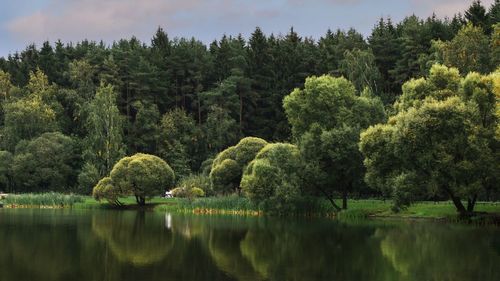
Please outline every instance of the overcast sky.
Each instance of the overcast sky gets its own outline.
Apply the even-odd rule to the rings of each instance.
[[[108,43],[121,38],[127,38],[133,35],[148,43],[158,26],[162,26],[171,36],[195,37],[205,42],[220,38],[222,34],[234,35],[240,33],[247,37],[258,25],[266,33],[286,33],[292,25],[300,35],[318,38],[324,34],[328,28],[335,29],[345,29],[353,27],[367,36],[378,18],[390,16],[395,22],[412,13],[425,18],[435,12],[439,17],[452,16],[456,13],[464,11],[473,0],[184,0],[180,1],[168,0],[0,0],[0,56],[4,56],[17,50],[22,50],[28,43],[35,43],[39,46],[41,42],[48,40],[52,42],[60,38],[63,42],[78,41],[83,39],[102,40]],[[489,7],[494,0],[482,0],[483,5]]]

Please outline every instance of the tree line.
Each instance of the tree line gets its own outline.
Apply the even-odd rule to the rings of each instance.
[[[464,92],[453,108],[471,100],[463,96],[468,90],[462,81],[471,71],[486,76],[498,67],[500,59],[500,1],[496,0],[489,8],[475,0],[463,15],[457,14],[451,19],[440,19],[433,15],[423,20],[412,14],[396,24],[389,18],[379,19],[366,39],[354,29],[329,31],[318,40],[300,36],[292,29],[285,35],[267,35],[258,27],[247,40],[241,36],[224,36],[207,46],[194,38],[170,38],[162,28],[158,28],[149,45],[135,38],[119,40],[108,46],[103,42],[82,41],[76,43],[46,42],[38,49],[33,43],[24,50],[0,59],[0,189],[17,192],[52,190],[71,190],[89,194],[98,181],[110,173],[114,164],[124,156],[139,153],[158,155],[172,167],[178,180],[197,174],[217,175],[218,162],[218,154],[248,135],[271,142],[275,152],[263,153],[251,168],[236,174],[264,171],[257,166],[276,166],[283,155],[293,159],[296,152],[284,142],[294,143],[309,165],[303,170],[315,174],[317,191],[331,197],[331,187],[345,199],[353,189],[359,194],[384,194],[383,188],[369,189],[363,180],[365,172],[369,186],[381,186],[370,179],[375,172],[363,145],[361,154],[358,148],[359,134],[368,126],[388,121],[388,126],[396,126],[398,116],[415,104],[412,100],[434,95],[437,100]],[[397,184],[403,184],[415,170],[404,168]],[[247,177],[241,187],[258,186],[258,182]],[[482,127],[494,127],[496,123],[483,116]],[[480,113],[490,112],[480,106],[493,104],[482,101],[477,105]],[[457,69],[445,70],[432,66],[438,63]],[[422,101],[419,110],[434,106]],[[435,73],[447,73],[444,78]],[[286,180],[278,186],[289,185]]]

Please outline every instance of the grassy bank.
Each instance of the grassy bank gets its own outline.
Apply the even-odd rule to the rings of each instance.
[[[425,202],[415,203],[407,209],[396,214],[391,210],[392,202],[390,201],[364,199],[358,200],[349,200],[348,205],[348,209],[335,214],[334,209],[328,201],[321,198],[309,199],[299,202],[297,212],[289,215],[322,216],[328,216],[342,218],[394,218],[415,219],[419,218],[428,219],[452,219],[457,217],[457,213],[455,208],[451,201],[433,202]],[[260,215],[264,213],[247,199],[239,197],[215,197],[213,198],[200,198],[191,200],[185,199],[163,199],[170,200],[168,204],[159,204],[155,207],[155,211],[163,211],[186,212],[212,214],[231,214]],[[500,215],[500,202],[478,202],[475,211],[479,213],[487,213]],[[341,203],[339,199],[337,204]]]
[[[397,213],[391,211],[391,201],[373,200],[366,199],[358,200],[353,199],[348,201],[348,209],[335,214],[333,207],[327,200],[320,198],[305,198],[297,204],[296,212],[286,215],[305,216],[327,216],[341,218],[375,218],[430,219],[447,219],[452,220],[457,217],[456,209],[450,201],[438,202],[422,202],[414,204],[404,211]],[[255,216],[264,214],[264,212],[246,198],[235,196],[214,197],[190,199],[182,198],[152,198],[145,207],[137,207],[134,196],[119,199],[124,205],[123,209],[146,209],[161,212],[177,212],[201,214],[217,214],[248,215]],[[88,196],[68,195],[56,193],[44,193],[42,194],[32,194],[10,195],[0,201],[7,208],[31,207],[36,208],[56,208],[69,207],[77,209],[117,209],[105,201],[99,202]],[[475,211],[481,213],[493,214],[500,216],[500,202],[478,202]],[[338,200],[337,204],[342,203]]]

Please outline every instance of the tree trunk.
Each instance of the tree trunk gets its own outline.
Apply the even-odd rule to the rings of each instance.
[[[328,194],[328,193],[318,186],[317,185],[318,191],[319,189],[330,202],[331,204],[337,212],[341,210],[341,209]]]
[[[475,195],[471,198],[468,198],[467,211],[470,213],[472,213],[474,209],[475,204],[477,199],[477,195]]]
[[[345,187],[342,193],[342,208],[343,210],[347,210],[347,204],[348,196],[348,192],[346,188]]]
[[[459,198],[453,195],[450,195],[453,202],[456,208],[460,215],[466,215],[467,213],[467,211]]]

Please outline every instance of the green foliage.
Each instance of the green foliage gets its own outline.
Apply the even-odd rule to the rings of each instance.
[[[182,109],[176,108],[164,114],[162,118],[160,128],[159,155],[169,163],[176,173],[177,178],[180,179],[190,174],[192,170],[200,161],[200,156],[194,156],[200,153],[200,149],[202,141],[200,131],[197,127],[193,118]]]
[[[230,147],[219,153],[215,159],[213,160],[212,167],[210,174],[210,179],[214,191],[218,193],[231,193],[239,190],[242,175],[245,168],[248,164],[267,143],[265,140],[254,137],[247,137],[240,140],[237,145]]]
[[[92,191],[93,187],[97,184],[101,177],[97,168],[93,165],[89,163],[85,163],[82,168],[79,174],[78,175],[78,192],[84,194],[88,194],[92,193]]]
[[[264,210],[271,213],[275,212],[283,214],[291,212],[294,212],[295,202],[301,194],[301,190],[303,183],[301,172],[302,172],[302,162],[299,149],[295,146],[291,144],[281,143],[272,143],[267,145],[259,151],[254,160],[247,167],[241,181],[241,188],[250,199],[257,204]]]
[[[495,97],[495,74],[484,77],[474,72],[461,79],[457,70],[437,65],[432,67],[429,78],[408,81],[403,88],[403,93],[396,107],[400,110],[396,115],[390,118],[387,124],[382,124],[371,127],[361,134],[360,149],[366,158],[364,162],[367,169],[366,180],[369,185],[382,191],[387,194],[392,193],[395,199],[396,209],[407,206],[412,202],[427,195],[445,195],[453,201],[459,213],[472,212],[478,196],[494,187],[498,177],[499,156],[494,152],[499,143],[493,137],[498,121],[493,112],[499,102]],[[462,205],[461,200],[467,200],[467,209]]]
[[[123,121],[116,104],[116,93],[113,86],[101,83],[93,100],[89,103],[88,116],[86,127],[88,133],[85,139],[85,149],[83,154],[85,161],[97,168],[101,177],[109,173],[112,167],[124,154],[124,147],[122,139],[123,129]]]
[[[17,192],[23,191],[38,192],[46,190],[61,191],[67,191],[74,187],[76,180],[76,173],[79,162],[78,153],[75,142],[72,138],[64,135],[58,132],[53,133],[45,133],[33,140],[20,142],[17,146],[12,165],[12,171],[15,188]]]
[[[491,70],[490,63],[490,49],[488,37],[483,33],[483,29],[471,24],[464,26],[452,40],[444,45],[443,54],[444,64],[458,68],[464,75],[472,71],[476,71],[482,73],[487,73]]]
[[[134,103],[133,102],[133,107],[136,111],[135,119],[129,130],[129,135],[127,136],[129,147],[133,152],[154,153],[156,152],[160,134],[159,125],[160,114],[157,106],[153,103],[139,101]]]
[[[199,212],[209,212],[235,214],[233,213],[242,214],[255,213],[259,211],[257,206],[248,198],[234,194],[229,196],[211,197],[204,197],[189,199],[182,198],[176,199],[176,204],[166,204],[155,207],[155,211],[164,212],[162,211]]]
[[[341,71],[345,77],[354,84],[355,88],[359,92],[367,88],[374,93],[380,93],[382,90],[381,79],[381,75],[375,63],[375,58],[373,54],[370,50],[365,51],[363,50],[355,49],[351,51],[346,51],[340,65]]]
[[[500,66],[500,23],[498,23],[493,26],[493,32],[491,36],[490,47],[491,45],[491,57],[492,67],[496,67]],[[499,6],[499,13],[500,11],[500,4]]]
[[[121,205],[123,204],[119,201],[119,197],[128,196],[127,191],[121,189],[115,185],[110,177],[104,177],[97,183],[93,189],[92,195],[94,199],[98,200],[105,199],[110,203],[116,205]]]
[[[208,109],[207,120],[205,126],[206,141],[209,148],[212,151],[218,152],[229,145],[237,141],[239,136],[237,123],[234,118],[229,115],[229,111],[223,108],[216,106],[212,106]]]
[[[177,186],[182,189],[186,190],[190,190],[196,188],[202,190],[204,195],[206,196],[210,196],[214,195],[214,192],[211,185],[209,176],[208,175],[202,174],[193,174],[189,176],[184,178],[179,182]]]
[[[14,87],[11,82],[11,75],[7,72],[0,70],[0,99],[2,103],[10,99],[11,95],[11,91],[12,91]]]
[[[6,192],[10,192],[12,187],[12,170],[13,156],[10,152],[6,151],[0,151],[0,191]]]
[[[39,136],[44,133],[57,130],[58,126],[56,118],[56,113],[49,105],[45,103],[39,95],[31,95],[20,99],[12,101],[4,105],[4,116],[3,141],[3,146],[12,151],[19,141],[24,140],[29,140]]]
[[[196,187],[177,187],[172,190],[172,194],[174,197],[187,198],[203,197],[205,196],[205,192],[200,188]]]
[[[123,158],[114,165],[109,178],[104,178],[95,186],[93,191],[94,197],[99,199],[104,198],[111,202],[117,202],[118,198],[130,195],[134,195],[137,199],[137,203],[141,205],[145,204],[146,199],[162,194],[164,190],[169,188],[173,185],[175,178],[174,172],[166,162],[157,156],[139,153],[132,156]]]
[[[363,184],[359,181],[363,174],[362,157],[357,148],[360,131],[370,125],[384,120],[385,115],[381,100],[366,92],[362,96],[358,96],[352,83],[343,78],[335,78],[327,75],[319,77],[312,77],[307,79],[303,89],[296,89],[284,99],[284,108],[292,128],[293,135],[298,144],[306,164],[307,178],[311,179],[306,185],[310,186],[330,198],[334,191],[342,192],[344,200],[343,207],[346,208],[347,194]]]
[[[72,194],[66,194],[51,192],[47,193],[41,193],[35,194],[31,193],[25,194],[18,194],[20,195],[12,194],[8,195],[3,201],[6,205],[27,206],[50,207],[63,207],[72,206],[76,203],[83,202],[83,198],[80,196]]]

